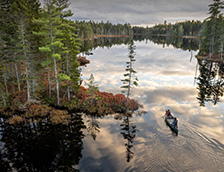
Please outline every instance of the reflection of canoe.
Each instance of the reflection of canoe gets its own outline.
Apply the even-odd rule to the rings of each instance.
[[[173,126],[172,124],[174,120],[174,118],[171,118],[165,117],[165,121],[167,124],[173,131],[178,132],[178,128]]]

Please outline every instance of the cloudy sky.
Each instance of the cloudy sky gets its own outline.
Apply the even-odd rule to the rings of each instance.
[[[120,23],[129,23],[132,25],[147,25],[151,26],[155,24],[162,23],[166,20],[169,23],[173,23],[181,21],[190,20],[204,20],[208,15],[208,5],[214,2],[211,0],[199,0],[201,1],[193,0],[70,0],[71,3],[70,8],[74,14],[72,19],[84,20],[105,21],[109,21],[115,24]]]

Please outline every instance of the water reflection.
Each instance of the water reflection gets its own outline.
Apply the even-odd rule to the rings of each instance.
[[[199,76],[197,77],[198,91],[198,95],[197,99],[198,99],[201,106],[205,106],[205,102],[211,102],[215,105],[219,102],[221,97],[223,96],[224,88],[224,67],[223,62],[216,62],[205,60],[198,59],[199,69]]]
[[[80,51],[87,55],[92,55],[92,53],[91,51],[97,48],[103,48],[105,47],[109,49],[110,48],[113,46],[118,45],[123,45],[121,44],[128,45],[130,41],[131,40],[133,39],[134,41],[145,42],[146,44],[150,41],[154,42],[156,44],[164,46],[162,47],[169,46],[167,47],[171,46],[175,48],[179,48],[185,50],[193,51],[197,51],[199,49],[200,39],[190,38],[169,37],[163,36],[154,36],[148,37],[134,36],[133,38],[129,37],[103,37],[95,39],[88,40],[84,40],[82,43],[82,46]]]
[[[88,55],[90,51],[99,47],[104,48],[104,47],[109,48],[110,48],[115,45],[119,45],[123,44],[127,45],[130,42],[131,38],[129,37],[112,37],[110,38],[106,37],[102,37],[100,38],[88,40],[84,40],[82,43],[82,46],[80,51],[87,54]]]
[[[135,40],[138,41],[149,40],[159,45],[163,45],[163,47],[167,46],[171,46],[175,48],[179,48],[185,50],[193,51],[197,51],[199,49],[200,39],[192,38],[184,38],[176,37],[158,36],[153,36],[148,38],[144,38],[137,36],[136,35]]]
[[[96,141],[97,134],[101,133],[100,132],[100,123],[97,119],[97,116],[89,115],[88,114],[89,118],[87,121],[87,130],[90,136],[91,135],[94,141],[95,139]]]
[[[72,115],[72,121],[67,125],[52,125],[45,123],[35,123],[34,125],[28,124],[23,124],[15,126],[8,124],[5,122],[1,123],[1,162],[1,171],[47,171],[79,171],[76,169],[82,156],[83,143],[82,140],[84,137],[82,130],[85,126],[83,124],[83,120],[81,115]]]
[[[127,162],[131,162],[129,161],[133,158],[134,154],[131,149],[132,149],[133,145],[134,138],[136,137],[136,125],[134,125],[133,121],[132,123],[129,116],[124,116],[124,118],[121,124],[120,123],[121,127],[121,134],[122,134],[124,139],[128,141],[125,143],[126,151],[126,158]]]
[[[197,98],[197,89],[194,84],[195,68],[198,60],[192,57],[197,54],[196,48],[190,48],[184,47],[189,51],[184,51],[180,48],[175,48],[171,46],[164,46],[164,48],[159,44],[155,44],[151,41],[142,38],[142,41],[135,41],[136,48],[135,65],[135,70],[138,71],[139,86],[135,88],[131,96],[144,106],[144,109],[148,112],[145,116],[132,118],[132,122],[138,129],[130,150],[134,155],[128,163],[121,159],[127,150],[123,150],[124,145],[128,143],[127,138],[124,143],[117,133],[119,131],[119,124],[111,120],[109,124],[107,118],[100,121],[101,127],[101,131],[97,138],[97,143],[94,143],[94,150],[87,148],[84,159],[92,157],[96,154],[101,154],[102,150],[108,150],[106,154],[116,162],[117,167],[111,168],[116,171],[122,171],[134,169],[140,171],[161,171],[169,169],[172,171],[214,171],[215,168],[218,171],[223,169],[224,159],[224,135],[223,98],[220,97],[220,103],[215,105],[209,103],[204,107],[199,106]],[[89,56],[91,63],[83,71],[83,76],[87,78],[92,72],[99,85],[100,90],[116,93],[120,93],[120,80],[123,79],[123,70],[128,54],[127,45],[122,44],[113,46],[109,49],[96,48],[93,52],[93,56]],[[172,132],[166,125],[162,117],[166,109],[169,108],[178,119],[179,123],[179,134],[177,138]],[[100,141],[106,138],[108,144],[112,139],[116,140],[116,144],[106,146]],[[99,164],[103,166],[101,161],[104,156],[98,156]],[[89,142],[86,147],[90,147],[93,143],[86,140],[85,143]],[[90,151],[92,156],[86,156]],[[175,158],[171,155],[178,153]],[[194,43],[189,40],[189,45]],[[116,148],[120,151],[113,152]],[[86,161],[82,159],[81,164]],[[215,153],[218,149],[219,154]],[[101,168],[107,169],[105,166]],[[89,171],[85,167],[85,171]]]

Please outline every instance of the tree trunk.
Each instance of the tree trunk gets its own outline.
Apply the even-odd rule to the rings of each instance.
[[[56,86],[57,100],[57,105],[59,106],[60,105],[59,94],[59,84],[57,70],[57,65],[55,57],[53,60],[54,62],[54,68],[55,76]]]
[[[36,91],[36,79],[32,79],[32,94],[34,95]]]
[[[4,69],[4,67],[2,69],[2,70],[4,81],[4,82],[5,87],[7,98],[9,94],[8,93],[7,79],[7,77],[6,70],[7,72],[6,68],[7,70],[7,65],[5,65],[6,69]],[[2,59],[1,62],[2,66],[4,66],[4,64]]]
[[[20,84],[20,80],[17,68],[16,62],[14,62],[14,68],[16,79],[17,77],[18,90],[21,91]]]
[[[10,61],[9,64],[9,68],[10,78],[14,78],[13,77],[12,65]]]
[[[25,42],[25,34],[24,21],[22,18],[20,21],[20,29],[21,39],[23,47],[23,53],[25,60],[25,72],[26,76],[27,90],[27,101],[30,101],[31,98],[30,93],[30,83],[28,77],[29,79],[29,61],[27,53],[27,49],[26,46],[27,46]]]
[[[1,89],[1,94],[3,102],[4,107],[6,107],[6,102],[4,94],[2,90]]]
[[[67,87],[68,97],[68,101],[70,101],[70,91],[69,80],[67,80]],[[67,60],[66,65],[66,70],[68,77],[69,75],[69,64],[68,59],[68,55],[67,53],[67,57],[66,62]]]
[[[58,79],[57,66],[56,58],[53,58],[54,66],[54,71],[55,75],[56,87],[57,99],[57,103],[58,107],[60,105],[59,94],[59,83]],[[54,41],[53,35],[53,31],[51,17],[52,13],[51,15],[51,11],[50,7],[48,7],[49,13],[49,21],[50,29],[51,43],[55,42]],[[55,47],[52,47],[52,51],[53,55],[55,53],[54,48]]]
[[[17,66],[19,77],[20,79],[21,77],[21,65],[20,67],[21,63],[19,62],[17,62]]]
[[[12,89],[14,93],[15,91],[14,82],[13,71],[13,67],[12,62],[9,62],[9,70],[11,83]]]
[[[50,74],[50,70],[49,65],[47,65],[48,75],[48,79],[49,93],[49,97],[51,97],[51,87]]]
[[[129,82],[127,94],[127,103],[128,103],[130,92],[131,83],[132,71],[132,62],[130,58],[130,65],[129,78]]]
[[[30,85],[28,77],[29,77],[28,68],[28,62],[26,58],[25,67],[26,75],[27,79],[26,77],[27,89],[27,101],[30,101],[30,96],[31,98],[30,93]]]

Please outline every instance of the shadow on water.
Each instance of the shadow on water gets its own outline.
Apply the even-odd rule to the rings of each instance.
[[[79,162],[82,157],[82,153],[83,145],[82,140],[84,136],[81,129],[85,128],[81,115],[72,115],[72,118],[69,124],[65,125],[62,124],[58,125],[53,125],[46,123],[33,123],[33,125],[25,123],[20,125],[11,125],[5,122],[1,122],[1,140],[0,144],[1,148],[1,171],[41,171],[45,172],[52,171],[79,171],[75,168],[79,163]]]

